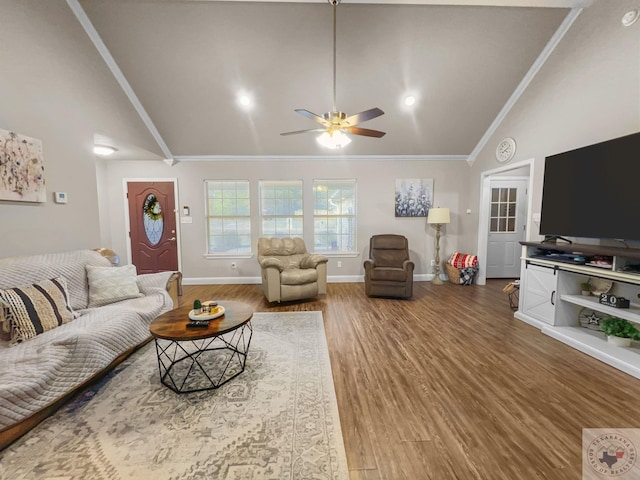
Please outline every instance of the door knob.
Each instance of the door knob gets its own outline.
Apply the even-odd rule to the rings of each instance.
[[[169,239],[167,240],[172,241],[176,241],[176,237],[175,236]]]

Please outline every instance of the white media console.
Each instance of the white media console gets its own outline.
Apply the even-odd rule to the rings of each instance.
[[[542,332],[614,367],[640,379],[640,342],[634,342],[631,348],[619,347],[608,343],[605,334],[579,326],[579,313],[585,308],[604,314],[626,319],[640,325],[640,306],[637,302],[640,289],[640,271],[632,267],[640,264],[640,249],[591,245],[521,242],[526,251],[522,261],[519,307],[515,317],[541,329]],[[605,280],[613,283],[609,293],[629,299],[632,305],[627,310],[599,304],[599,296],[581,296],[581,284],[589,280],[593,282]],[[589,265],[588,260],[597,257],[609,261],[609,265],[595,264]],[[588,264],[581,264],[584,258]]]

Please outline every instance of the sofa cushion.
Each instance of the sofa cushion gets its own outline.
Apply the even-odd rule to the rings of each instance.
[[[135,265],[127,265],[120,267],[99,267],[87,265],[87,275],[89,287],[89,308],[92,308],[142,296],[136,280],[137,273]]]
[[[106,266],[111,267],[110,261],[97,252],[90,250],[77,250],[69,252],[0,258],[0,288],[5,289],[21,285],[26,285],[53,278],[62,277],[66,278],[71,307],[75,310],[88,308],[88,293],[86,265]]]
[[[382,281],[388,281],[405,282],[407,279],[407,272],[404,268],[382,267],[377,267],[371,270],[371,280]]]
[[[263,238],[259,238],[258,245],[259,256],[286,256],[298,254],[306,254],[307,252],[305,244],[303,239],[298,237],[286,238]]]
[[[66,281],[63,277],[58,277],[27,286],[0,290],[0,304],[2,308],[3,331],[9,330],[11,343],[16,343],[24,341],[57,327],[74,319],[74,313],[69,303],[69,297]]]
[[[317,269],[303,269],[291,268],[289,269],[285,269],[280,275],[280,281],[282,285],[301,285],[316,282],[318,278]]]

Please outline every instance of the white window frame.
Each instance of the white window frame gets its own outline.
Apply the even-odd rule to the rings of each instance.
[[[279,237],[277,238],[297,237],[304,238],[304,184],[303,180],[259,180],[259,187],[260,217],[260,233],[262,237]],[[265,212],[271,202],[276,202],[281,199],[273,198],[266,199],[264,195],[264,189],[272,187],[299,187],[300,193],[299,199],[301,207],[298,214],[292,214],[282,215],[273,213],[265,214]],[[265,233],[264,228],[264,223],[266,219],[274,219],[274,221],[289,222],[288,232],[277,231],[277,226],[275,232],[270,231]],[[292,219],[299,220],[302,230],[299,232],[292,232]]]
[[[251,186],[249,180],[242,179],[240,180],[227,180],[213,179],[204,181],[205,213],[206,211],[206,252],[205,257],[210,258],[219,258],[223,257],[240,258],[249,258],[253,257],[252,248],[251,215]],[[213,215],[209,210],[210,201],[209,192],[209,185],[213,183],[226,184],[246,184],[246,188],[248,193],[248,211],[246,215],[238,215],[237,206],[236,207],[235,215]],[[249,249],[245,251],[210,252],[210,248],[211,242],[212,230],[211,219],[218,219],[224,221],[236,221],[239,219],[245,220],[249,226],[249,233],[238,233],[238,231],[223,231],[216,235],[224,238],[230,235],[238,236],[245,235],[249,235]]]
[[[314,232],[313,231],[314,239],[314,252],[332,255],[357,254],[357,206],[357,179],[313,179],[314,214],[313,218]],[[341,219],[353,219],[353,228],[351,242],[353,247],[349,250],[340,248],[323,250],[315,248],[317,235],[326,235],[326,232],[320,232],[316,231],[316,226],[317,220],[323,219],[328,222],[331,219],[336,219],[339,226]],[[316,196],[318,188],[337,185],[338,184],[349,185],[353,192],[353,212],[349,214],[348,213],[330,214],[328,210],[324,213],[319,213],[316,209]],[[337,232],[336,235],[342,235],[342,232]]]

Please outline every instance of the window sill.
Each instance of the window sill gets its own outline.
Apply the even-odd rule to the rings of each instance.
[[[341,252],[327,251],[329,252],[323,251],[315,251],[311,253],[322,255],[329,257],[353,258],[359,257],[361,253],[357,252]]]

